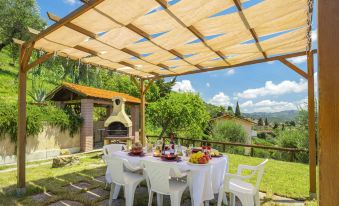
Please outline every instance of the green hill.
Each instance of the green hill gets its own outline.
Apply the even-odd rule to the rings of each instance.
[[[9,51],[5,49],[3,49],[0,53],[0,101],[3,102],[16,102],[17,100],[18,86],[18,66],[19,68],[18,62],[15,62],[15,64],[13,64],[13,60],[10,55]],[[27,86],[27,90],[30,91],[32,87],[32,75],[30,71],[28,75]],[[44,81],[44,88],[48,91],[52,90],[56,85],[51,83],[47,82]],[[28,94],[27,98],[29,102],[31,99]]]

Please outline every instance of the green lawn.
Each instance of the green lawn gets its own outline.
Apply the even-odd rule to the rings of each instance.
[[[91,182],[94,187],[99,187],[98,183],[92,180],[95,177],[104,175],[105,167],[98,153],[81,155],[85,157],[80,159],[80,164],[62,168],[51,168],[51,165],[49,164],[27,169],[27,173],[28,191],[27,196],[18,199],[15,197],[16,171],[0,173],[0,205],[16,205],[19,203],[23,205],[36,205],[28,196],[38,193],[42,191],[49,191],[55,194],[57,194],[59,199],[69,197],[69,194],[61,187],[69,184],[70,182],[75,183],[81,181]],[[308,196],[308,189],[309,185],[308,180],[308,165],[304,164],[270,160],[269,161],[266,166],[260,190],[269,194],[276,194],[278,195],[292,198],[305,200]],[[263,159],[250,157],[239,155],[229,154],[230,164],[230,172],[235,174],[238,164],[256,165],[263,161]],[[88,201],[85,205],[96,205]],[[80,197],[74,195],[71,199],[76,199]],[[53,199],[49,201],[57,201]]]

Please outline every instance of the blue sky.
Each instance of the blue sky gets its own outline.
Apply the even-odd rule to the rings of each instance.
[[[303,106],[307,96],[307,81],[299,75],[279,62],[271,62],[235,68],[231,70],[223,70],[199,74],[182,76],[177,78],[177,83],[173,90],[188,91],[193,91],[199,93],[204,100],[213,104],[227,106],[229,105],[234,106],[238,100],[243,112],[272,112],[295,109],[299,106]],[[53,23],[47,19],[46,11],[49,11],[61,17],[66,15],[81,5],[80,1],[76,0],[37,0],[40,9],[41,15],[49,24]],[[289,60],[304,70],[306,69],[306,57],[299,57]],[[316,25],[315,20],[316,16],[314,13],[313,22],[313,30],[312,34],[313,40],[313,48],[316,48]],[[249,6],[261,0],[252,0],[246,5]],[[317,65],[317,60],[315,57],[315,65]],[[315,66],[315,73],[317,70],[317,66]]]

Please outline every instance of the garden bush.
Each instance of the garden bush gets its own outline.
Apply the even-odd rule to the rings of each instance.
[[[63,131],[68,130],[71,136],[78,132],[82,122],[82,118],[77,114],[76,114],[72,108],[68,108],[64,110],[58,108],[52,105],[42,106],[33,105],[27,104],[27,115],[26,119],[27,125],[26,124],[27,132],[27,136],[34,136],[40,133],[43,129],[44,123],[54,126],[59,127]],[[17,109],[17,104],[5,103],[0,103],[0,138],[5,136],[7,133],[10,137],[12,142],[16,142],[17,138],[17,118],[18,114]]]

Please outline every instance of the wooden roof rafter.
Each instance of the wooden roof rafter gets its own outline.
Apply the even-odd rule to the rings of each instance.
[[[141,36],[149,41],[149,42],[163,50],[166,51],[170,52],[171,54],[184,61],[190,65],[197,68],[198,69],[203,69],[203,67],[199,65],[200,64],[195,65],[191,63],[184,58],[184,55],[177,51],[172,49],[173,50],[168,50],[164,48],[164,47],[157,43],[152,40],[153,38],[151,35],[145,32],[136,26],[131,23],[126,25],[125,25],[109,16],[101,11],[95,8],[92,8],[96,11],[107,18],[111,20],[115,23],[121,26],[121,27],[125,27],[131,31]],[[87,4],[89,1],[84,0],[80,0],[84,3]],[[174,71],[170,70],[171,71],[175,73]],[[168,66],[167,68],[169,68]]]
[[[250,32],[252,36],[255,41],[257,47],[260,53],[267,59],[267,55],[260,45],[258,37],[255,31],[250,25],[248,22],[248,21],[243,12],[242,6],[240,1],[239,3],[239,0],[233,0],[234,3],[237,8],[238,12],[239,15],[243,22],[245,26]]]
[[[215,51],[206,41],[205,37],[192,25],[187,27],[182,20],[181,20],[172,12],[168,9],[168,2],[165,0],[154,0],[156,1],[162,6],[167,14],[168,14],[177,22],[183,27],[186,28],[195,36],[212,52],[216,54],[220,58],[228,65],[230,65],[230,64],[224,54],[220,51]]]
[[[72,23],[69,23],[65,25],[67,27],[83,34],[91,38],[95,39],[99,42],[114,49],[119,50],[136,58],[146,62],[155,66],[160,66],[152,63],[146,60],[139,54],[138,53],[126,48],[119,49],[105,42],[98,39],[99,36],[87,30]],[[79,46],[73,47],[77,49],[85,52],[88,51],[87,53],[89,53],[96,56],[98,56],[100,55],[96,52],[83,47],[78,45]],[[59,22],[61,19],[61,18],[49,12],[47,12],[49,19],[55,22]],[[163,69],[167,69],[167,67],[162,67]],[[174,73],[176,72],[171,71]],[[130,67],[133,68],[135,67]]]

